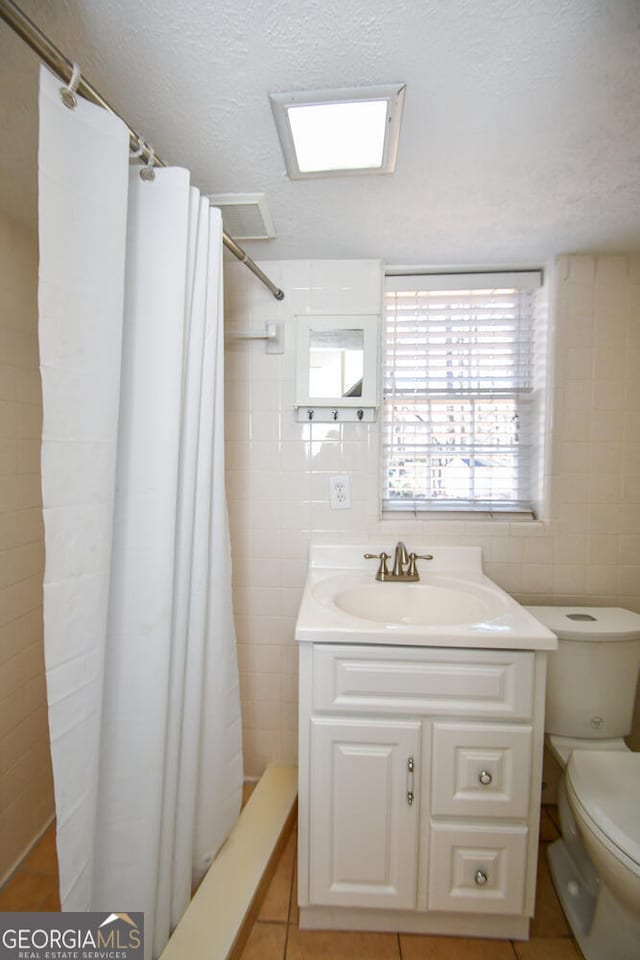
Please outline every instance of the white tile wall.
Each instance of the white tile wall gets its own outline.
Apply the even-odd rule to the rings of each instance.
[[[367,542],[378,547],[404,537],[411,545],[469,544],[482,546],[487,574],[524,602],[566,602],[622,605],[640,611],[640,274],[640,257],[566,256],[549,266],[551,286],[550,322],[555,331],[546,486],[548,491],[545,520],[533,523],[389,519],[379,517],[379,424],[298,424],[294,417],[295,314],[368,313],[379,311],[382,264],[377,261],[293,261],[264,263],[265,270],[287,293],[280,304],[238,264],[226,265],[226,333],[237,329],[263,330],[265,319],[285,322],[285,354],[268,356],[260,343],[228,343],[226,358],[227,482],[234,568],[234,593],[244,721],[246,775],[258,775],[269,761],[296,762],[297,653],[294,642],[295,619],[306,572],[306,558],[309,542]],[[330,511],[327,478],[336,471],[351,475],[352,510]]]
[[[45,826],[53,812],[43,651],[42,588],[44,553],[40,487],[40,453],[41,403],[37,338],[37,254],[36,239],[5,219],[0,217],[0,882]]]

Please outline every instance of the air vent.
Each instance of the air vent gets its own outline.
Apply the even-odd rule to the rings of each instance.
[[[209,196],[210,204],[221,209],[224,229],[233,238],[239,240],[254,240],[274,238],[275,232],[264,194],[224,194]]]

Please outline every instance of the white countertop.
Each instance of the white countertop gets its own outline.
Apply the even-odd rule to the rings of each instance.
[[[426,601],[427,613],[425,619],[429,618],[429,588],[433,589],[434,605],[441,596],[448,600],[448,609],[440,615],[447,623],[409,622],[411,615],[397,617],[395,622],[387,622],[349,613],[339,605],[350,591],[373,599],[372,610],[392,597],[382,592],[391,587],[396,596],[405,596],[400,591],[411,590],[415,585],[376,581],[377,560],[364,560],[364,553],[379,553],[383,549],[393,558],[395,545],[378,548],[367,544],[352,546],[311,546],[308,574],[296,626],[296,638],[298,642],[371,644],[529,650],[556,650],[557,637],[483,573],[481,547],[417,547],[409,543],[407,548],[418,554],[432,554],[433,560],[418,560],[418,568],[421,579],[420,602]],[[483,609],[481,616],[471,617],[472,622],[450,623],[457,596],[470,601],[470,609]],[[439,612],[436,608],[433,620],[438,620]]]

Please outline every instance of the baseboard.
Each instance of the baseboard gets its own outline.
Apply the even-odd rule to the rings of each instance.
[[[459,937],[476,937],[527,941],[529,937],[529,917],[484,914],[407,911],[391,909],[372,908],[300,907],[299,929],[373,931]]]
[[[15,872],[19,869],[54,821],[55,819],[55,811],[49,817],[29,845],[17,859],[0,880],[0,889],[9,881]]]

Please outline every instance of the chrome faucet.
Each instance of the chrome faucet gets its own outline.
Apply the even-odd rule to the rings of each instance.
[[[420,579],[416,563],[417,559],[429,560],[433,559],[433,555],[418,555],[414,552],[408,553],[404,543],[400,540],[395,547],[393,567],[390,573],[386,562],[390,559],[390,555],[383,551],[378,554],[365,554],[364,559],[378,559],[380,563],[376,576],[376,580],[383,582],[393,581],[398,582],[416,582]]]

